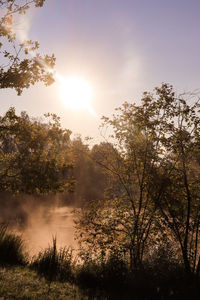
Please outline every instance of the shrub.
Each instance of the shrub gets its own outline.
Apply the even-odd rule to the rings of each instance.
[[[39,275],[43,276],[46,280],[50,282],[55,281],[60,281],[62,282],[67,281],[72,282],[73,280],[73,273],[72,268],[74,263],[73,256],[73,252],[71,248],[70,247],[66,248],[66,247],[58,249],[57,248],[57,243],[56,238],[53,238],[53,243],[47,248],[43,250],[45,251],[40,252],[37,257],[33,258],[33,260],[31,264],[31,268],[35,270]]]
[[[107,257],[103,259],[89,259],[83,262],[77,271],[77,282],[80,287],[85,288],[101,289],[106,290],[119,289],[123,288],[129,273],[127,265],[123,259],[118,254],[113,252]]]
[[[21,237],[13,233],[9,232],[8,233],[8,228],[6,224],[1,224],[0,227],[0,264],[1,266],[10,265],[25,265],[27,262],[27,258],[23,251],[24,245],[24,243]]]
[[[100,265],[94,260],[91,259],[86,261],[76,269],[76,279],[77,283],[80,287],[84,289],[85,288],[94,289],[98,288],[100,283],[99,282],[101,278]]]

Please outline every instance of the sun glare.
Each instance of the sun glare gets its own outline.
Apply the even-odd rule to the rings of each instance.
[[[92,110],[91,106],[92,92],[92,88],[87,81],[84,80],[80,78],[74,77],[70,77],[68,78],[63,78],[60,82],[60,96],[65,105],[73,109],[85,109]]]

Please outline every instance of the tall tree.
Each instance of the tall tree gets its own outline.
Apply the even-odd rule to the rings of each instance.
[[[115,146],[110,143],[103,143],[96,149],[95,160],[105,170],[107,181],[107,187],[105,191],[105,196],[107,200],[99,203],[95,202],[83,210],[79,216],[78,227],[82,242],[88,247],[91,253],[107,255],[109,252],[116,251],[126,256],[130,264],[130,268],[138,268],[142,263],[147,243],[151,234],[151,230],[156,210],[155,205],[152,201],[151,196],[151,183],[150,179],[151,173],[151,163],[153,155],[151,143],[145,137],[135,130],[128,136],[130,128],[126,127],[126,125],[121,123],[121,117],[115,116],[113,120],[106,119],[105,122],[115,126],[115,139],[119,142]],[[120,132],[119,126],[123,126],[123,130]]]
[[[175,238],[175,240],[179,245],[181,250],[186,272],[199,274],[200,263],[199,256],[200,247],[199,238],[199,194],[200,190],[199,181],[199,161],[200,123],[198,97],[194,99],[194,95],[182,95],[177,97],[171,85],[164,84],[159,88],[155,89],[156,94],[145,93],[141,105],[124,104],[122,116],[127,123],[133,122],[135,128],[146,137],[152,146],[151,153],[154,153],[151,160],[148,182],[152,181],[151,190],[151,198],[155,205],[159,210],[162,216],[160,220],[168,226]],[[121,126],[120,133],[124,130]],[[124,123],[122,118],[120,125]],[[191,106],[188,102],[192,102]],[[143,147],[145,150],[145,142]]]
[[[99,163],[110,175],[109,190],[107,191],[108,201],[105,206],[86,210],[80,222],[82,227],[81,232],[84,242],[91,245],[91,241],[95,240],[99,247],[105,246],[110,247],[119,245],[124,252],[129,251],[129,259],[132,266],[136,267],[142,262],[146,248],[156,241],[168,229],[168,235],[174,236],[174,242],[178,244],[187,273],[199,274],[200,264],[200,247],[199,232],[200,226],[199,209],[200,179],[199,175],[200,139],[200,123],[198,97],[197,101],[187,95],[176,96],[171,85],[164,84],[159,88],[155,88],[155,94],[145,92],[140,105],[125,103],[111,119],[104,117],[104,125],[112,127],[114,140],[114,145],[107,144],[102,150],[98,158]],[[194,103],[189,106],[189,101]]]

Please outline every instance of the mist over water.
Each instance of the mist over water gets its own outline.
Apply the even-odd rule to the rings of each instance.
[[[70,246],[76,250],[78,246],[77,242],[74,238],[75,231],[74,226],[74,207],[61,204],[60,197],[58,196],[39,197],[35,198],[31,196],[23,195],[14,197],[8,194],[2,194],[0,201],[0,221],[6,223],[12,231],[22,235],[25,242],[26,249],[30,256],[36,255],[38,252],[52,244],[52,238],[56,237],[58,247],[66,247]]]
[[[65,206],[66,207],[59,207],[49,208],[40,207],[40,209],[32,215],[29,216],[28,223],[24,230],[21,230],[26,243],[28,251],[31,255],[35,255],[44,248],[46,248],[50,244],[52,244],[52,237],[56,237],[58,247],[70,246],[73,248],[77,248],[77,243],[74,239],[74,235],[75,231],[73,225],[74,225],[73,218],[73,208]]]

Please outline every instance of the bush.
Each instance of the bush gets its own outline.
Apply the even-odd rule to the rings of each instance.
[[[102,260],[97,258],[97,260],[93,259],[86,260],[79,268],[77,272],[77,283],[83,288],[104,289],[102,290],[122,289],[126,281],[129,271],[127,265],[123,259],[116,253],[111,253],[108,257]]]
[[[15,233],[8,232],[8,228],[6,224],[1,224],[0,227],[0,264],[1,266],[10,265],[24,265],[27,263],[27,259],[25,255],[23,250],[24,246],[24,243],[21,237],[14,234]]]
[[[129,270],[127,264],[119,254],[120,253],[115,252],[111,253],[106,261],[102,266],[102,274],[105,282],[109,282],[110,286],[111,284],[116,287],[116,283],[117,284],[121,286],[124,285],[125,281],[126,281]]]
[[[100,266],[99,265],[95,260],[88,260],[84,262],[83,263],[83,264],[78,267],[76,271],[76,279],[77,283],[80,287],[84,289],[85,288],[94,289],[98,288],[100,283],[99,282],[101,278]]]
[[[34,258],[31,264],[31,268],[35,270],[39,275],[43,276],[46,280],[50,282],[55,281],[59,281],[63,282],[65,281],[72,282],[73,280],[73,273],[72,268],[74,263],[73,256],[73,252],[71,248],[61,248],[57,251],[57,245],[56,238],[53,238],[53,243],[46,249],[38,254],[38,256]]]
[[[177,254],[177,250],[173,248],[173,244],[169,242],[165,242],[165,244],[162,244],[156,249],[151,253],[145,262],[145,266],[147,271],[151,274],[151,278],[155,280],[156,284],[160,284],[163,282],[172,282],[172,283],[177,279],[179,282],[183,276],[184,278],[184,267],[182,263]]]

